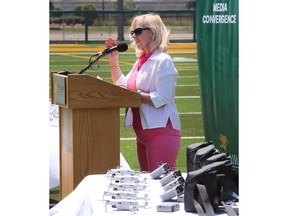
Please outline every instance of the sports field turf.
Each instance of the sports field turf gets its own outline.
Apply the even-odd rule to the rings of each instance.
[[[176,43],[174,44],[170,44],[168,51],[172,58],[179,73],[177,81],[176,94],[176,103],[179,113],[182,127],[181,130],[181,146],[177,161],[176,168],[186,173],[186,148],[189,144],[203,141],[204,139],[200,98],[200,92],[198,72],[197,53],[197,47],[196,43]],[[49,71],[56,71],[67,70],[73,72],[78,72],[87,66],[90,57],[94,54],[105,49],[104,44],[50,44],[50,67]],[[121,121],[120,130],[121,142],[120,146],[121,152],[129,164],[132,169],[139,170],[135,147],[135,136],[132,128],[123,128],[124,109],[121,109]],[[112,82],[110,74],[109,65],[107,57],[105,57],[99,60],[99,70],[88,69],[85,73],[93,76],[100,76],[104,81]],[[125,53],[120,53],[120,58],[119,56],[122,72],[126,74],[129,72],[136,59],[134,50],[130,47]],[[96,65],[94,69],[98,69]]]

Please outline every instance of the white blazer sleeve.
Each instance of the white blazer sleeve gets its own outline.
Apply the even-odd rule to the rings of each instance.
[[[169,58],[168,58],[161,62],[160,66],[159,64],[159,69],[155,77],[155,87],[156,87],[155,91],[151,91],[150,94],[151,99],[156,109],[163,106],[170,102],[174,97],[174,89],[176,85],[176,81],[178,73],[173,64],[171,59]]]

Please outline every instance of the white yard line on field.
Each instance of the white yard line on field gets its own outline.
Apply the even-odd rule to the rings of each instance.
[[[181,139],[187,139],[185,140],[190,139],[203,139],[206,137],[202,136],[188,136],[186,137],[181,137]],[[137,139],[134,137],[130,137],[132,138],[120,138],[120,141],[127,141],[133,140]]]

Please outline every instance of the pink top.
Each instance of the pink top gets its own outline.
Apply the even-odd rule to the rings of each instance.
[[[146,57],[145,54],[142,54],[138,59],[138,63],[137,67],[134,68],[131,74],[127,83],[127,87],[132,90],[137,90],[136,83],[137,76],[139,71],[142,66],[149,58],[153,53],[149,53]],[[164,133],[167,134],[167,133],[173,135],[180,135],[180,131],[178,130],[173,129],[170,119],[169,119],[167,123],[166,128],[162,128],[150,129],[151,135],[154,134]],[[139,108],[132,108],[133,118],[133,128],[136,130],[143,130],[140,117]]]

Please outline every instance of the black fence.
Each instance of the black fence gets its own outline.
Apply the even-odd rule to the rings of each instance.
[[[58,10],[50,10],[50,43],[65,43],[72,42],[87,43],[101,41],[101,42],[105,40],[110,36],[116,38],[120,41],[129,41],[129,35],[131,22],[134,16],[136,15],[148,13],[155,13],[160,15],[164,23],[171,30],[170,41],[173,42],[196,42],[196,10],[191,9],[192,10],[136,10],[129,10],[131,11],[123,10],[100,11],[96,10],[69,10],[64,11]]]

